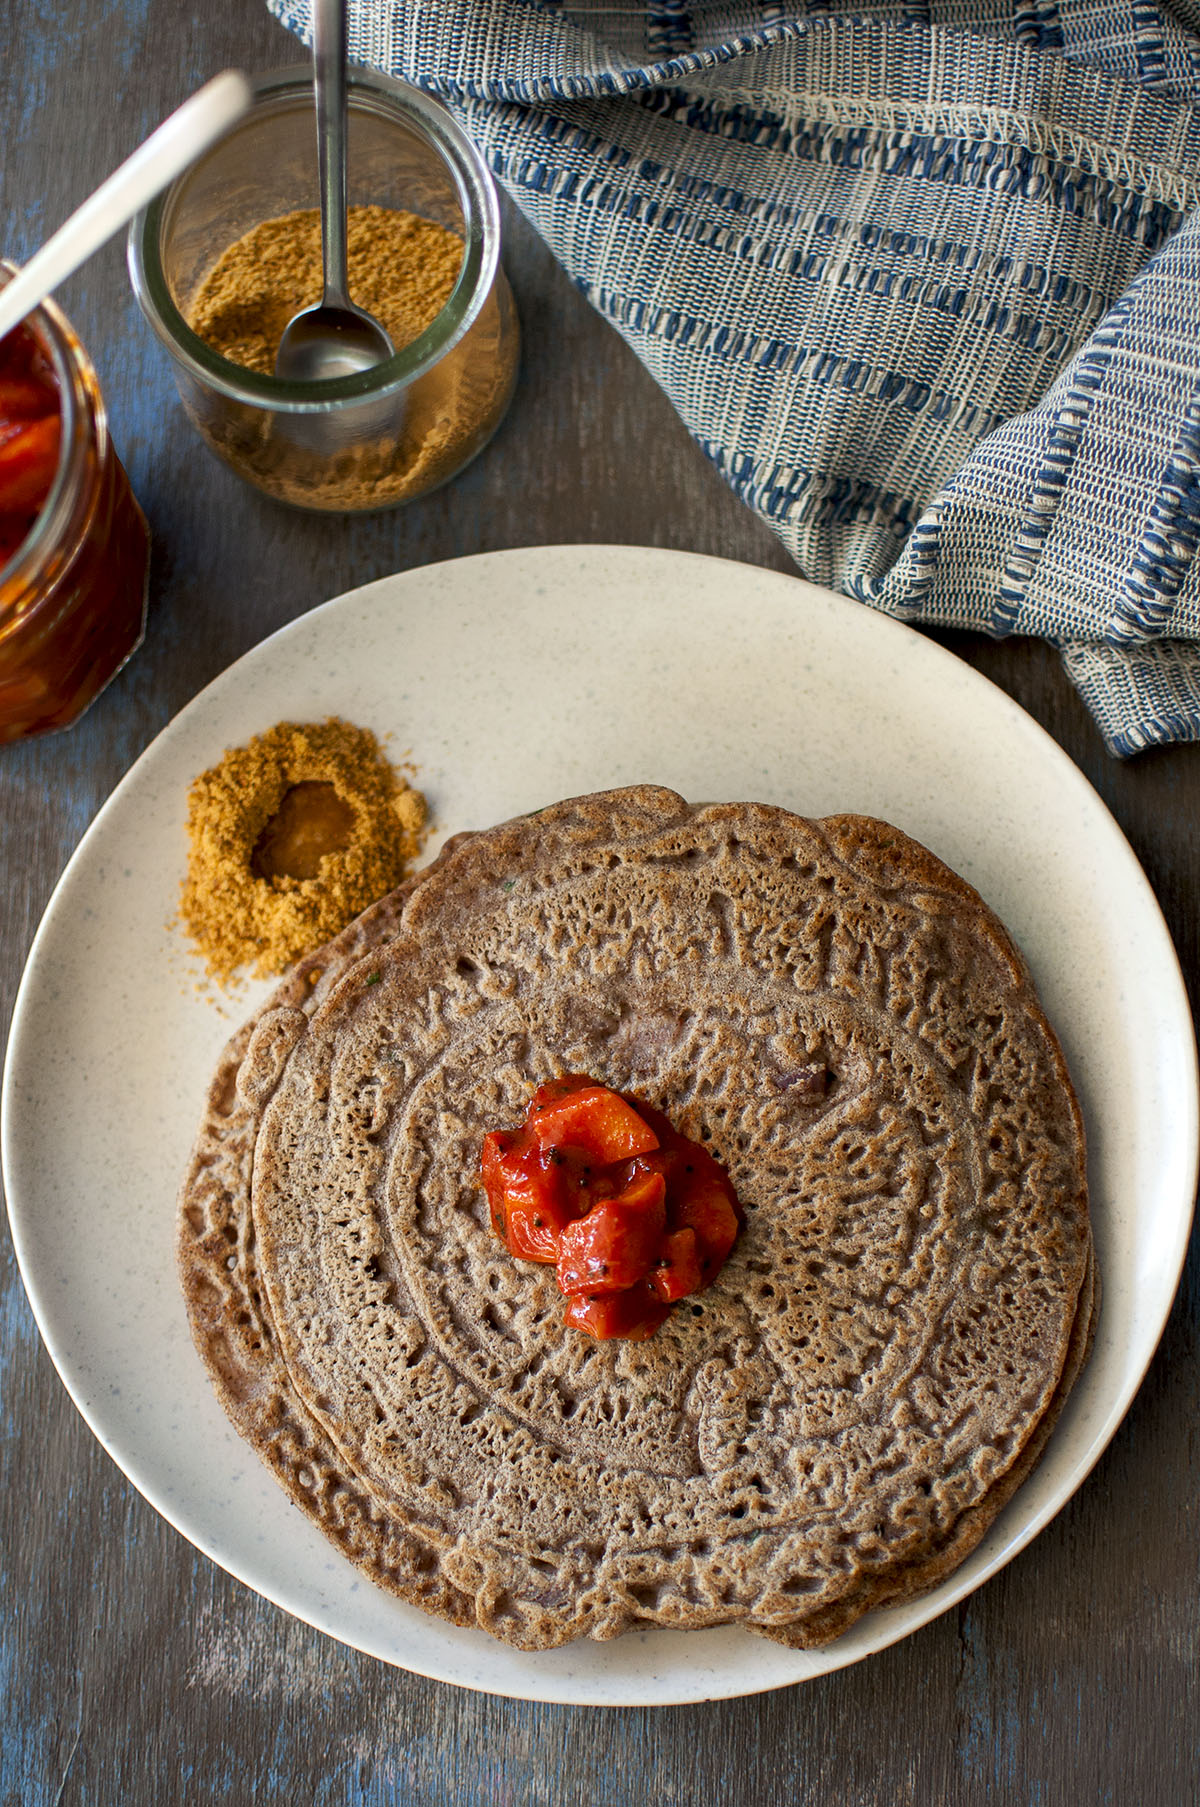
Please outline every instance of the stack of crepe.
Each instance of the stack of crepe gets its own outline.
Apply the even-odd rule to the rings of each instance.
[[[671,791],[644,785],[569,801],[449,844],[437,861],[296,969],[221,1058],[181,1197],[178,1248],[192,1330],[226,1410],[294,1500],[371,1579],[425,1610],[529,1650],[651,1626],[693,1628],[732,1622],[795,1647],[827,1643],[864,1613],[934,1587],[972,1550],[1035,1462],[1089,1349],[1096,1297],[1080,1114],[1061,1053],[1016,946],[974,890],[900,830],[854,815],[810,821],[762,804],[691,806]],[[492,1230],[477,1171],[483,1134],[519,1123],[534,1085],[576,1071],[654,1104],[728,1166],[746,1223],[717,1281],[645,1341],[596,1342],[565,1326],[553,1268],[514,1261]]]

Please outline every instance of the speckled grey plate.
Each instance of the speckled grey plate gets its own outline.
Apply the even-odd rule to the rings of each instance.
[[[975,1589],[1035,1535],[1089,1472],[1122,1418],[1160,1337],[1184,1256],[1197,1175],[1196,1042],[1173,947],[1140,866],[1104,806],[1062,751],[1005,695],[931,642],[867,609],[779,574],[682,553],[577,546],[488,554],[388,578],[319,608],[250,653],[191,703],[140,758],[89,829],[55,893],[33,947],[16,1008],[3,1093],[3,1164],[17,1255],[44,1340],[80,1412],[137,1488],[204,1553],[287,1611],[379,1658],[460,1685],[539,1700],[618,1705],[693,1701],[770,1689],[840,1667],[892,1643]],[[200,972],[172,922],[185,861],[185,797],[193,775],[280,719],[320,719],[334,712],[374,729],[416,762],[442,838],[575,793],[642,780],[670,785],[693,800],[758,799],[814,815],[853,810],[890,818],[971,879],[1022,942],[1070,1060],[1085,1110],[1104,1305],[1095,1352],[1039,1467],[969,1562],[926,1599],[869,1617],[823,1652],[791,1652],[733,1628],[687,1634],[656,1632],[530,1656],[430,1619],[371,1587],[291,1505],[226,1421],[193,1350],[173,1268],[175,1194],[220,1045],[267,988],[219,1004],[196,988]]]

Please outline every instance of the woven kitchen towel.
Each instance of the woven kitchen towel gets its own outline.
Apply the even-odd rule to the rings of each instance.
[[[1195,0],[984,0],[914,0],[841,13],[744,0],[593,3],[589,0],[350,0],[351,55],[438,93],[456,113],[495,173],[590,300],[626,338],[729,483],[773,528],[806,576],[906,620],[1050,639],[1115,753],[1200,736],[1200,12]],[[308,36],[308,0],[269,0],[281,21]]]

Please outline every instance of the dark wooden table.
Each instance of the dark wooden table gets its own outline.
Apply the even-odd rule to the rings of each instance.
[[[831,1803],[837,1807],[1024,1802],[1166,1807],[1198,1800],[1200,1382],[1196,1253],[1150,1373],[1107,1455],[1058,1519],[990,1584],[898,1646],[843,1672],[768,1695],[695,1707],[612,1710],[513,1703],[428,1681],[354,1653],[287,1617],[195,1553],[130,1487],[78,1417],[40,1344],[6,1235],[0,1260],[0,1426],[4,1447],[0,1545],[0,1800],[8,1807],[270,1801],[482,1807],[531,1803]],[[144,649],[73,732],[0,751],[0,1025],[7,1026],[22,966],[51,889],[98,806],[153,736],[209,679],[265,636],[331,595],[389,572],[476,551],[562,540],[677,546],[788,570],[785,553],[710,469],[650,379],[511,211],[505,257],[524,322],[526,355],[518,396],[500,435],[477,465],[428,501],[370,520],[304,518],[262,501],[204,453],[178,411],[166,359],[138,316],[115,243],[59,296],[97,362],[120,448],[154,532],[151,615]],[[8,0],[0,75],[0,184],[7,253],[21,260],[172,105],[224,65],[257,70],[296,60],[296,46],[255,1],[184,10],[161,0]],[[1081,766],[1125,829],[1162,903],[1194,993],[1200,974],[1200,748],[1183,746],[1120,765],[1110,759],[1050,650],[956,636],[953,649],[1017,697]]]

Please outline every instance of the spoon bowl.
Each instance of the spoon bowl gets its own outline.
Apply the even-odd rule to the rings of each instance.
[[[295,314],[285,329],[276,354],[275,375],[283,380],[310,381],[348,376],[368,369],[394,355],[392,340],[379,322],[352,302],[348,292],[347,259],[346,98],[346,29],[345,0],[315,0],[312,16],[315,96],[323,269],[323,300]]]
[[[372,316],[348,302],[337,304],[326,299],[294,316],[286,327],[276,355],[275,375],[286,380],[304,382],[325,380],[353,375],[375,366],[394,354],[390,337]]]

